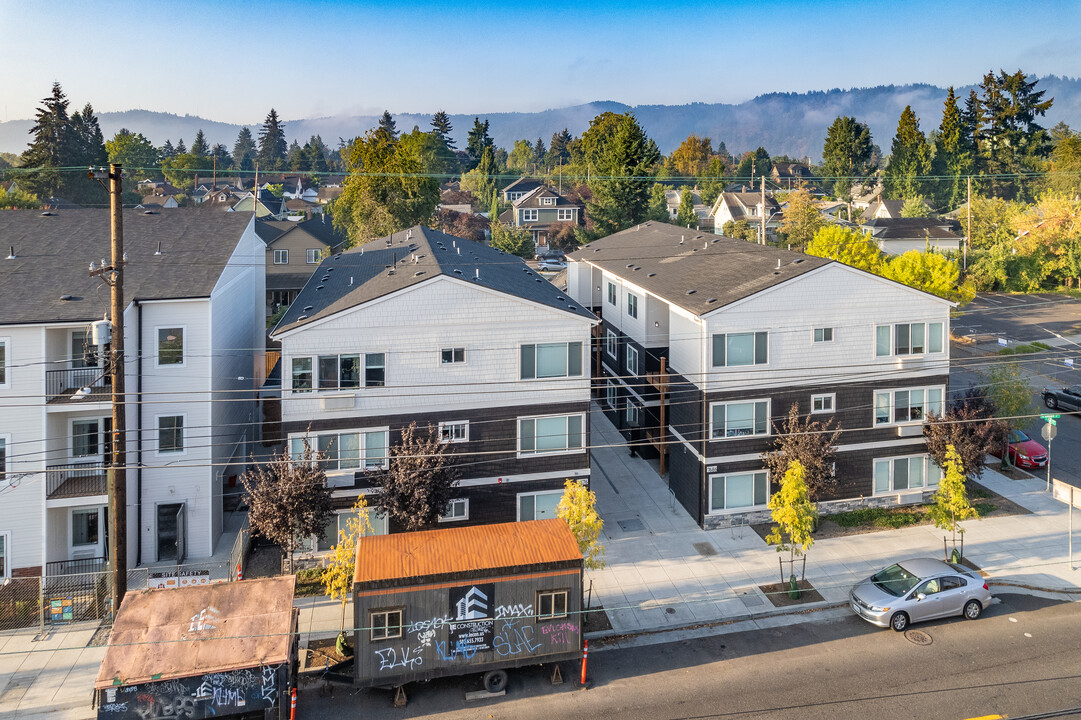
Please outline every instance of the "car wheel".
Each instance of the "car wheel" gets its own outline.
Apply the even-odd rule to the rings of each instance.
[[[1046,407],[1050,409],[1057,409],[1057,402],[1054,396],[1048,395],[1044,399]]]
[[[483,684],[486,690],[490,693],[498,693],[506,688],[508,677],[506,672],[502,670],[488,671],[483,677]]]
[[[982,612],[982,606],[978,600],[969,600],[964,607],[963,614],[965,619],[972,620],[979,618]]]
[[[909,619],[906,613],[902,612],[898,612],[893,615],[891,619],[891,628],[898,632],[903,632],[907,627],[909,623]]]

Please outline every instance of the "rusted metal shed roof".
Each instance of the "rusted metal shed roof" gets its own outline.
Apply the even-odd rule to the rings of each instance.
[[[182,588],[127,593],[120,607],[95,685],[95,689],[157,681],[288,662],[292,640],[295,576],[286,576]]]
[[[583,560],[576,540],[565,521],[559,519],[542,520],[444,529],[376,536],[363,537],[358,540],[354,583],[368,583],[448,575],[460,573],[517,568]]]

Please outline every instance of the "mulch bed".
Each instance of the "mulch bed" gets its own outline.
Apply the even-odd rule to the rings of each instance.
[[[301,669],[312,668],[324,668],[328,662],[332,666],[346,658],[338,653],[336,646],[336,638],[309,640],[307,651],[301,651],[305,656],[301,661]],[[353,636],[349,636],[350,644],[352,644]]]
[[[612,626],[603,606],[594,603],[589,610],[583,612],[582,623],[582,633],[586,633],[611,630]]]
[[[801,592],[801,596],[797,599],[791,598],[788,593],[789,583],[777,583],[759,586],[760,590],[764,593],[773,606],[778,608],[795,606],[808,603],[825,601],[820,593],[806,580],[799,580],[797,585]]]

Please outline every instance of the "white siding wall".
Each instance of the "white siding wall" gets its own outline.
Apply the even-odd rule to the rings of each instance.
[[[672,305],[669,312],[669,365],[672,371],[683,374],[689,381],[696,382],[703,367],[704,325],[697,317]]]
[[[670,311],[668,303],[652,295],[647,295],[645,302],[645,347],[665,347],[669,345],[669,319]]]
[[[290,387],[291,357],[341,353],[386,353],[386,387],[344,392],[283,393],[283,421],[289,421],[361,411],[367,414],[429,413],[441,410],[588,401],[589,393],[591,321],[569,312],[550,309],[444,276],[343,313],[283,337],[283,387]],[[582,342],[582,378],[520,381],[520,345],[548,342]],[[465,347],[466,363],[443,366],[440,361],[440,348]],[[324,409],[325,398],[335,398],[332,409]]]

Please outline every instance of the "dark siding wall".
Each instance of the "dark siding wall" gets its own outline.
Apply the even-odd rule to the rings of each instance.
[[[465,498],[469,500],[469,518],[465,520],[437,524],[436,528],[513,522],[517,520],[517,499],[519,494],[523,493],[563,489],[565,478],[557,478],[535,481],[506,483],[459,487],[454,494],[454,498]],[[389,523],[389,532],[401,532],[405,529],[392,519]],[[589,482],[584,477],[582,481]]]
[[[686,510],[697,522],[701,523],[705,501],[702,483],[702,465],[694,454],[675,438],[669,436],[669,485],[676,497]],[[700,452],[702,448],[701,437],[701,410],[702,392],[680,375],[671,375],[670,384],[669,425],[678,432]]]

